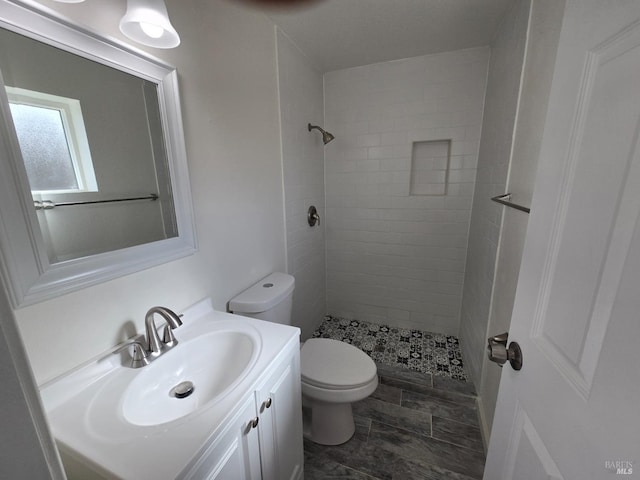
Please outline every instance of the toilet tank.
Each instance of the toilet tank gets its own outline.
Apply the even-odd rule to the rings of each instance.
[[[229,305],[229,309],[232,313],[264,320],[276,323],[287,324],[291,324],[292,297],[295,283],[294,277],[288,274],[276,272],[269,275],[230,300]]]

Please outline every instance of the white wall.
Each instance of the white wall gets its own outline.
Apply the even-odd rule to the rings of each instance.
[[[7,479],[27,478],[32,479],[61,479],[65,478],[54,442],[42,408],[38,392],[26,359],[26,353],[20,340],[8,298],[4,291],[0,291],[0,380],[2,387],[0,391],[0,403],[2,410],[0,436],[0,478]]]
[[[532,0],[524,68],[508,180],[506,189],[513,193],[513,202],[530,207],[535,180],[542,137],[565,2],[556,0]],[[525,213],[505,207],[500,236],[491,308],[486,336],[501,333],[509,330],[529,216]],[[491,429],[502,370],[484,355],[482,378],[478,392],[482,400],[481,407],[487,434]]]
[[[296,285],[293,301],[292,322],[301,328],[303,340],[308,338],[322,321],[326,310],[325,238],[324,149],[320,134],[316,131],[308,132],[307,123],[323,126],[324,122],[323,106],[324,102],[322,76],[310,61],[282,31],[277,29],[278,72],[282,142],[283,179],[284,184],[288,273],[295,275]],[[321,218],[320,226],[310,227],[307,221],[307,210],[310,205],[315,205]]]
[[[415,328],[457,335],[471,205],[480,132],[489,52],[487,47],[406,59],[327,73],[325,77],[325,124],[337,139],[325,147],[327,224],[327,313],[398,326]],[[447,195],[409,195],[412,141],[452,139],[452,153]]]
[[[285,246],[275,41],[272,23],[263,15],[234,3],[221,0],[167,0],[167,6],[174,26],[181,33],[182,45],[170,51],[147,49],[178,68],[199,250],[196,255],[16,311],[17,320],[37,381],[42,383],[93,357],[142,329],[144,314],[149,307],[160,303],[178,311],[206,296],[212,296],[216,308],[225,310],[228,299],[270,272],[285,270]],[[118,23],[125,10],[125,0],[68,4],[42,0],[44,4],[69,16],[102,33],[125,40],[118,30]]]
[[[459,335],[465,364],[476,386],[480,386],[482,366],[487,339],[487,330],[496,263],[496,257],[504,207],[490,200],[494,196],[505,193],[519,92],[528,21],[530,0],[518,0],[504,17],[492,45],[477,172],[467,255]]]

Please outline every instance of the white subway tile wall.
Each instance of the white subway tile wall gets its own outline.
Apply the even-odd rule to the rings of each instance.
[[[337,139],[325,147],[327,299],[327,314],[406,328],[414,328],[452,335],[458,335],[460,310],[470,215],[473,196],[489,54],[489,48],[481,48],[424,56],[331,72],[324,75],[326,127]],[[411,195],[413,142],[427,142],[436,140],[451,140],[447,194]]]
[[[288,272],[296,278],[292,312],[292,323],[301,328],[303,338],[308,338],[323,320],[326,311],[325,278],[325,246],[324,223],[325,218],[324,169],[324,154],[321,136],[317,131],[309,132],[306,124],[323,125],[323,89],[322,76],[302,53],[282,32],[277,31],[278,62],[278,77],[282,138],[283,178],[285,197],[285,212]],[[307,222],[307,210],[310,205],[316,205],[322,224],[311,228]]]
[[[464,284],[465,285],[461,313],[460,344],[470,376],[476,386],[481,384],[481,370],[485,355],[484,348],[488,336],[503,332],[488,332],[487,327],[490,314],[496,268],[496,260],[504,207],[487,199],[505,193],[506,188],[520,88],[522,65],[527,35],[530,1],[516,2],[504,18],[493,42],[488,80],[477,175]]]

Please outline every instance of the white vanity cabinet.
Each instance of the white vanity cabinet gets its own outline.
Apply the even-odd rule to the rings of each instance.
[[[302,419],[299,349],[296,349],[295,354],[291,356],[277,370],[273,371],[265,383],[256,392],[256,400],[259,421],[258,430],[260,441],[262,480],[294,480],[302,478],[303,462]]]
[[[256,406],[253,398],[248,398],[241,406],[237,413],[221,435],[213,441],[197,463],[184,478],[191,480],[252,480],[261,478],[260,453],[258,433],[253,426],[253,421],[256,416]]]
[[[239,407],[220,435],[216,437],[182,479],[189,480],[298,480],[303,478],[303,455],[302,422],[299,351],[297,344],[293,343],[282,353],[287,353],[262,373],[262,380],[257,383],[257,388],[239,403]]]

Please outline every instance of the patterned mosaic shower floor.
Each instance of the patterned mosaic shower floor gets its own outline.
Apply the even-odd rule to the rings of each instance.
[[[375,362],[387,365],[400,367],[438,376],[448,377],[463,381],[468,381],[463,365],[459,342],[457,337],[411,329],[406,329],[330,316],[326,316],[323,322],[313,335],[315,337],[336,339],[353,345],[367,353]]]

